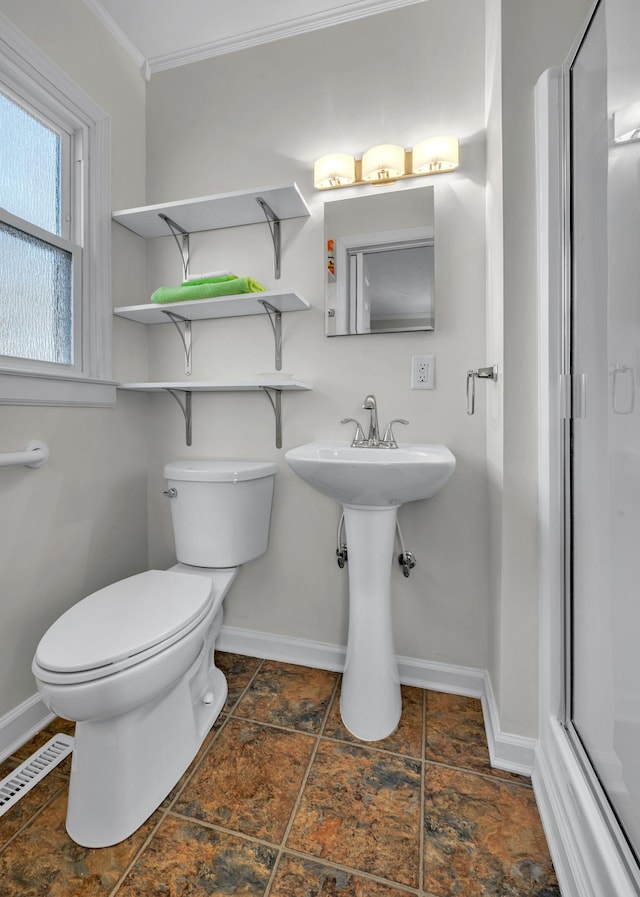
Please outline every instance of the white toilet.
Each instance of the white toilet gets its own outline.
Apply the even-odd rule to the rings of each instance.
[[[214,644],[222,624],[222,602],[241,565],[263,554],[267,549],[274,479],[277,467],[274,463],[254,461],[172,461],[165,468],[178,563],[167,571],[151,570],[117,582],[83,599],[60,617],[41,638],[32,667],[43,702],[53,713],[76,722],[66,827],[71,839],[86,847],[105,847],[125,839],[153,813],[188,767],[225,703],[227,680],[214,663]]]

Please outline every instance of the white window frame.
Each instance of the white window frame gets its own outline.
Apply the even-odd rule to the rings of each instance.
[[[111,292],[111,237],[110,156],[111,124],[109,116],[63,72],[0,13],[0,83],[7,88],[7,93],[47,114],[73,135],[74,148],[71,163],[76,168],[72,215],[76,222],[70,238],[82,246],[82,258],[78,323],[81,330],[73,366],[2,357],[0,361],[0,404],[113,406],[116,400],[115,384],[111,379],[111,343],[112,321]],[[15,226],[15,221],[3,210],[2,219]]]

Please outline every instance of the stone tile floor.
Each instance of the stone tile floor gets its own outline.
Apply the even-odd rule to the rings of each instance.
[[[0,819],[0,895],[6,897],[166,897],[246,895],[254,897],[561,897],[529,779],[490,768],[480,701],[403,686],[403,715],[398,729],[387,740],[361,743],[344,729],[339,712],[340,674],[219,652],[216,660],[230,682],[227,704],[190,768],[153,816],[125,842],[98,850],[79,847],[65,834],[68,758]],[[0,766],[1,779],[56,732],[72,732],[72,724],[58,719]]]

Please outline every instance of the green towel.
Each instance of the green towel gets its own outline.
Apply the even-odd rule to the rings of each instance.
[[[215,298],[225,296],[266,291],[261,284],[249,277],[244,277],[222,282],[207,282],[193,286],[161,287],[154,292],[151,297],[152,302],[161,304],[209,298]]]
[[[183,281],[181,286],[190,286],[199,285],[207,283],[220,283],[239,279],[237,275],[233,274],[227,275],[219,275],[211,277],[194,278],[194,279]]]

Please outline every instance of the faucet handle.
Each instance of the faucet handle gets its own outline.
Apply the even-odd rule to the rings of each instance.
[[[365,435],[361,425],[356,419],[349,417],[341,420],[341,424],[345,424],[351,422],[356,424],[356,427],[353,439],[351,445],[353,447],[364,444],[366,441]]]
[[[385,430],[382,442],[384,447],[391,448],[398,448],[398,445],[395,439],[392,428],[393,424],[398,423],[405,425],[409,425],[409,421],[402,419],[393,419],[388,424]]]

